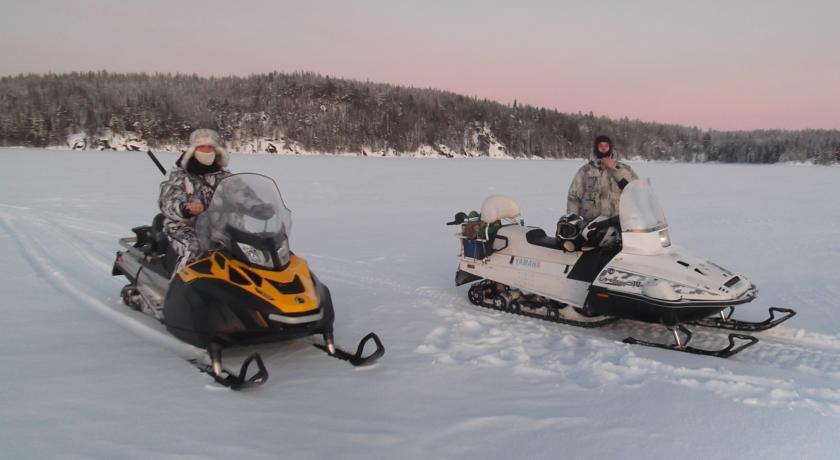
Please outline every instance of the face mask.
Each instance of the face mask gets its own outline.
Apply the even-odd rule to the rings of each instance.
[[[206,166],[212,165],[215,159],[216,154],[215,151],[211,152],[203,152],[195,151],[194,156],[198,162]]]

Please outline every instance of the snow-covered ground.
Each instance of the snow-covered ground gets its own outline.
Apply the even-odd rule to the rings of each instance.
[[[757,334],[762,342],[727,361],[621,344],[624,335],[658,334],[654,326],[624,321],[600,330],[582,330],[479,309],[465,300],[466,288],[453,286],[457,247],[453,228],[443,225],[456,211],[476,209],[487,194],[508,194],[519,199],[527,223],[551,230],[565,207],[566,189],[580,162],[233,156],[233,170],[265,173],[276,179],[293,214],[292,247],[331,288],[337,311],[337,340],[349,348],[370,329],[379,333],[388,349],[383,360],[371,368],[356,369],[324,355],[304,341],[258,347],[269,367],[271,380],[255,391],[234,392],[219,388],[178,356],[194,352],[162,334],[154,321],[121,305],[117,295],[124,281],[109,276],[117,239],[154,216],[160,175],[144,153],[0,149],[0,290],[3,294],[0,328],[0,447],[4,458],[98,457],[107,458],[838,458],[840,418],[840,204],[836,191],[840,168],[637,163],[634,169],[651,179],[667,212],[673,241],[750,277],[761,288],[759,299],[739,312],[750,320],[765,316],[767,306],[793,306],[800,314],[778,329]],[[704,340],[715,345],[723,336],[709,333]],[[161,154],[164,164],[172,164],[175,155]]]

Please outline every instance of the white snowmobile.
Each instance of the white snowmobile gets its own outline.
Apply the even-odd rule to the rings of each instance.
[[[715,351],[688,346],[693,333],[684,325],[689,324],[739,331],[759,331],[769,329],[794,316],[797,312],[786,308],[770,308],[768,319],[760,322],[739,321],[732,318],[735,306],[751,302],[757,296],[757,288],[745,277],[671,244],[669,228],[663,211],[653,193],[649,180],[635,180],[624,188],[620,202],[619,215],[609,219],[595,219],[586,230],[601,230],[599,238],[581,251],[568,243],[581,238],[573,232],[560,231],[556,237],[549,237],[541,228],[524,226],[517,203],[509,197],[493,196],[484,201],[479,219],[459,213],[450,225],[461,225],[459,267],[456,276],[456,286],[474,282],[468,292],[469,300],[475,305],[537,318],[584,327],[600,327],[620,319],[626,319],[663,324],[673,333],[674,343],[650,342],[628,337],[625,342],[698,354],[728,357],[756,343],[759,339],[742,333],[730,333],[727,347]],[[610,243],[609,229],[612,224],[620,229]]]

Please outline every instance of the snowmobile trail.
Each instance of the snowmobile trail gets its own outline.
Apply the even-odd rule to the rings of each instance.
[[[44,241],[51,241],[50,247],[43,247],[45,252],[65,255],[72,254],[73,258],[68,258],[74,262],[81,261],[93,270],[110,272],[112,264],[108,262],[106,258],[96,256],[102,252],[102,246],[98,247],[86,239],[67,229],[64,225],[64,218],[59,219],[45,216],[13,215],[0,213],[0,217],[5,217],[6,221],[14,221],[16,226],[22,225],[26,227],[18,233],[25,235],[34,243],[33,235],[37,235],[42,247]],[[62,259],[54,258],[54,262],[59,263]]]
[[[26,233],[18,230],[16,225],[6,216],[0,216],[0,226],[12,239],[31,268],[40,276],[49,281],[56,290],[74,299],[83,306],[126,329],[174,353],[185,360],[206,360],[206,354],[204,350],[185,344],[159,330],[116,310],[111,306],[78,286],[79,279],[59,270],[51,258],[47,255],[50,251]],[[101,265],[94,258],[85,261],[98,269]],[[66,239],[58,241],[67,243]]]

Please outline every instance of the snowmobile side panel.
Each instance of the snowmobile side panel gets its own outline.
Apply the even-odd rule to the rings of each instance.
[[[661,321],[666,324],[671,325],[698,320],[720,312],[730,304],[726,304],[711,302],[703,304],[697,303],[682,305],[672,302],[667,302],[622,292],[611,291],[593,286],[586,302],[588,309],[595,313],[606,315],[614,315],[624,318],[656,323]],[[748,302],[752,299],[741,301]]]
[[[479,278],[495,281],[521,290],[528,293],[539,295],[565,303],[582,307],[588,293],[589,284],[587,283],[566,278],[567,265],[560,263],[495,253],[485,262],[476,262],[466,259],[461,260],[459,270],[474,275]]]
[[[600,273],[621,250],[620,246],[611,247],[597,248],[584,252],[572,268],[568,275],[569,279],[592,283]]]

